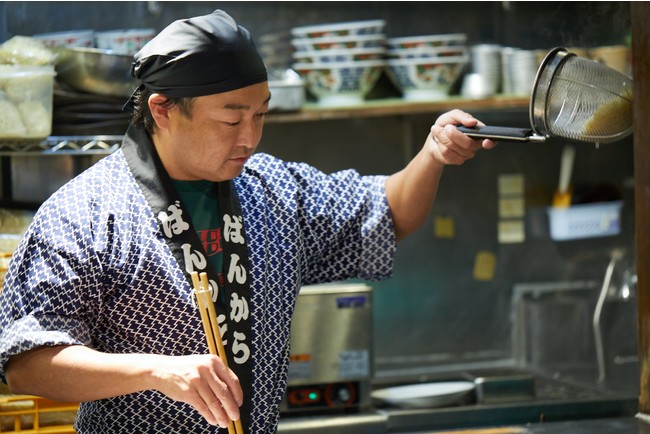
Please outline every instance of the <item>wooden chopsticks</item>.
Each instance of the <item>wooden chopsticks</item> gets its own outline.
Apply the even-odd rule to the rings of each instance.
[[[219,356],[225,366],[229,366],[218,326],[217,316],[212,297],[206,272],[200,273],[192,272],[191,276],[194,288],[194,292],[197,302],[206,338],[210,353]],[[229,434],[244,434],[241,418],[236,421],[229,423],[228,430]]]

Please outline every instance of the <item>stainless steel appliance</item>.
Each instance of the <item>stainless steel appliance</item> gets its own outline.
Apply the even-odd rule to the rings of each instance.
[[[287,413],[327,411],[343,411],[368,408],[370,404],[370,390],[373,371],[372,328],[372,288],[364,284],[344,284],[309,285],[302,288],[298,297],[292,325],[291,352],[287,392],[281,406],[281,411]]]

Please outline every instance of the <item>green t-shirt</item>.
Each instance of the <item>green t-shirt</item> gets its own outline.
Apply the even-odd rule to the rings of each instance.
[[[182,202],[189,213],[190,217],[198,236],[202,243],[211,265],[218,273],[222,273],[223,254],[221,245],[222,235],[218,205],[218,197],[217,184],[209,181],[184,181],[172,180],[174,186],[178,192]]]

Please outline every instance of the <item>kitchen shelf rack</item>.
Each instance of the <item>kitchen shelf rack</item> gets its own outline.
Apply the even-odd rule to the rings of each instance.
[[[123,135],[99,135],[97,136],[51,136],[43,140],[4,141],[0,141],[0,156],[23,156],[46,155],[62,155],[66,154],[79,155],[104,154],[110,154],[119,148]]]
[[[307,103],[300,111],[292,112],[274,112],[268,116],[266,122],[270,124],[293,123],[389,116],[406,116],[423,114],[440,113],[456,108],[468,111],[520,109],[527,109],[529,101],[528,97],[497,96],[492,98],[474,100],[457,97],[451,97],[443,101],[429,102],[410,102],[397,98],[370,100],[361,105],[350,107],[340,107],[324,108],[312,103]],[[96,136],[51,136],[43,140],[0,140],[0,156],[90,155],[95,154],[104,155],[112,153],[119,148],[123,135],[98,135]]]
[[[529,96],[521,97],[499,95],[483,99],[469,99],[458,97],[450,97],[444,100],[431,102],[416,102],[408,101],[398,98],[387,98],[365,101],[362,105],[347,107],[339,107],[325,108],[313,103],[306,103],[300,112],[274,113],[267,117],[266,123],[288,123],[373,117],[392,116],[404,116],[441,113],[455,108],[467,111],[504,110],[513,109],[519,110],[528,109]]]

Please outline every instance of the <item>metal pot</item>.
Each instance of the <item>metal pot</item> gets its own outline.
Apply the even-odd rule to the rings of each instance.
[[[75,47],[57,49],[59,55],[56,67],[58,81],[74,90],[96,94],[129,97],[138,84],[137,80],[131,76],[130,72],[133,56],[125,54],[120,54],[109,50]]]

